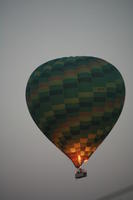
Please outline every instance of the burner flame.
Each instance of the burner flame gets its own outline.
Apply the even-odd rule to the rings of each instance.
[[[78,162],[80,166],[81,164],[81,157],[82,156],[78,155]]]

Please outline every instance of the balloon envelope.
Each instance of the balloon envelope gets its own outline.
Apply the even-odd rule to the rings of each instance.
[[[26,93],[26,99],[30,114],[39,128],[45,135],[52,142],[71,159],[76,168],[81,166],[83,162],[87,161],[89,158],[109,133],[118,119],[123,107],[125,95],[125,88],[123,79],[119,71],[111,64],[99,58],[83,56],[78,56],[76,57],[66,57],[52,60],[38,67],[31,75],[27,84]]]

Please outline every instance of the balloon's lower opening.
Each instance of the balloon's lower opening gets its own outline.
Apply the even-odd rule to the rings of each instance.
[[[82,178],[87,176],[87,171],[86,170],[81,168],[82,167],[79,167],[75,174],[75,178],[77,179]]]

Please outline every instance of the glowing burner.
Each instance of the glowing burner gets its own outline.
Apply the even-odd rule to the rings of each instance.
[[[78,155],[78,162],[80,166],[81,164],[81,157],[82,156]]]

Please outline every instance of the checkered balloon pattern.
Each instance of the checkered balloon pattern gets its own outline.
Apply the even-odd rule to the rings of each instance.
[[[49,140],[55,144],[60,150],[70,158],[74,165],[78,168],[91,156],[109,133],[115,124],[119,117],[123,107],[125,96],[125,88],[124,81],[119,71],[111,64],[99,58],[83,56],[78,56],[76,57],[65,57],[52,60],[38,67],[31,75],[28,81],[26,89],[26,99],[29,111],[33,119],[39,128]]]

